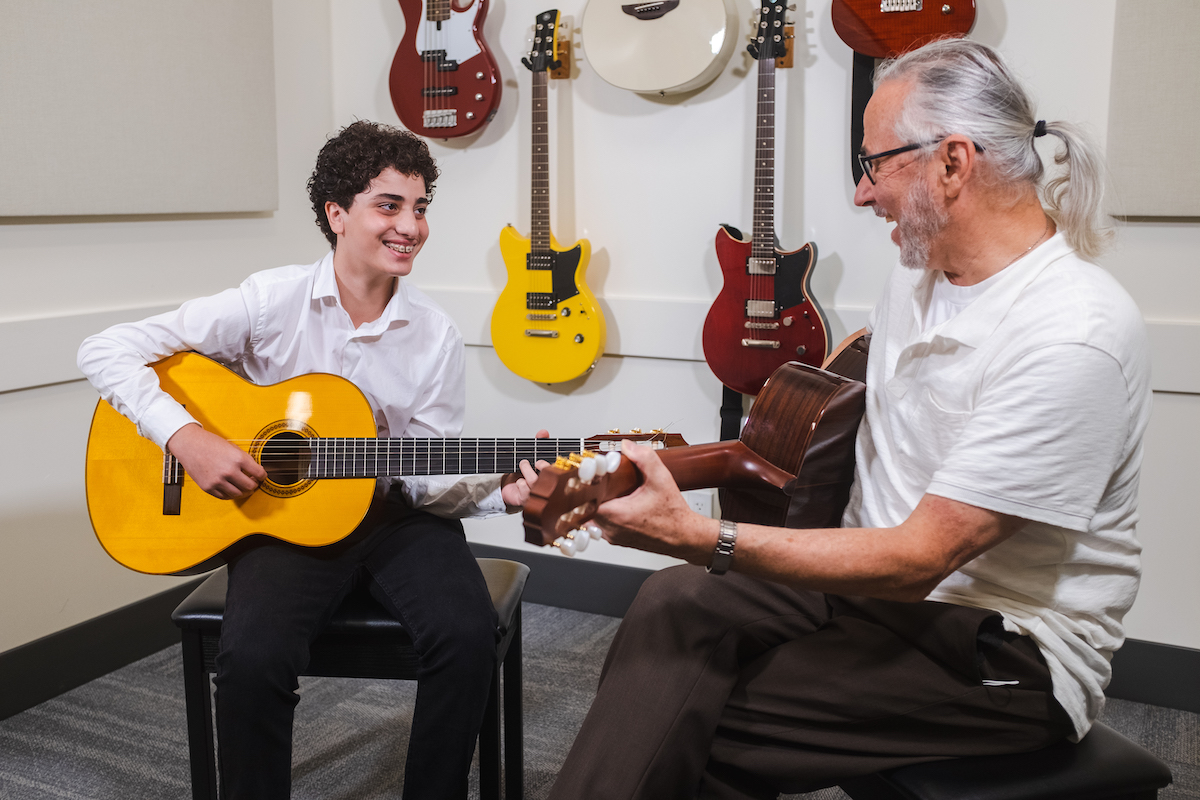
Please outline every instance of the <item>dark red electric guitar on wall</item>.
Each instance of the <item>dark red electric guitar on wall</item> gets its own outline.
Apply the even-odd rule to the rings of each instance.
[[[819,367],[828,352],[828,326],[823,313],[811,296],[810,278],[817,259],[817,247],[811,241],[796,251],[782,252],[776,248],[774,226],[774,168],[775,60],[787,54],[783,31],[786,6],[782,0],[764,0],[757,30],[747,50],[758,60],[753,234],[747,241],[737,229],[724,224],[716,236],[716,249],[725,284],[708,313],[703,329],[702,341],[706,362],[724,385],[741,394],[756,395],[771,374],[785,362],[796,361]]]
[[[501,87],[497,65],[481,33],[489,0],[399,0],[406,24],[405,32],[392,64],[389,81],[390,94],[398,116],[406,128],[422,136],[440,138],[465,136],[480,130],[493,117],[500,102]]]

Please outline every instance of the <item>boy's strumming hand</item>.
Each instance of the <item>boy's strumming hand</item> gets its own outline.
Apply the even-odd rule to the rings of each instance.
[[[250,495],[267,477],[267,471],[244,451],[222,438],[193,423],[180,428],[167,443],[168,449],[179,461],[187,475],[191,477],[202,490],[220,499],[237,499]]]

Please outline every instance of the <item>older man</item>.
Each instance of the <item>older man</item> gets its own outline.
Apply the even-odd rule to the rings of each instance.
[[[676,556],[691,563],[652,576],[631,608],[610,650],[596,699],[551,796],[557,798],[775,797],[778,792],[815,789],[879,770],[937,758],[1024,751],[1084,735],[1102,708],[1111,654],[1123,643],[1122,619],[1137,592],[1140,548],[1134,534],[1141,443],[1151,407],[1146,340],[1139,311],[1117,282],[1088,260],[1102,248],[1100,166],[1093,146],[1070,124],[1039,121],[1026,94],[995,52],[975,42],[939,41],[881,67],[865,118],[863,168],[854,201],[892,222],[901,258],[871,316],[866,414],[858,435],[855,483],[841,529],[789,530],[705,519],[690,511],[658,457],[638,448],[628,454],[647,476],[637,492],[602,506],[597,520],[611,542]],[[1066,171],[1046,184],[1034,140],[1047,134],[1060,138]]]

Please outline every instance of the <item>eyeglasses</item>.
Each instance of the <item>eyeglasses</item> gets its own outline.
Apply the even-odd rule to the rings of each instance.
[[[876,183],[872,165],[877,160],[918,149],[924,147],[939,144],[946,138],[944,137],[926,142],[913,143],[894,149],[870,155],[858,154],[857,158],[862,170],[872,185]],[[984,152],[984,148],[973,142],[976,152]]]

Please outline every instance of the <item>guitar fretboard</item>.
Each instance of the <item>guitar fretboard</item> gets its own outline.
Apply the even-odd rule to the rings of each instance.
[[[300,477],[308,479],[443,475],[488,474],[516,472],[520,461],[527,460],[532,464],[539,460],[553,461],[556,457],[576,452],[618,447],[620,443],[607,440],[574,438],[566,439],[461,438],[455,439],[388,438],[317,438],[268,442],[264,449],[263,460],[265,465],[273,450],[275,459],[296,461],[302,465]]]
[[[534,71],[532,75],[531,195],[531,253],[528,265],[530,269],[550,269],[549,257],[550,251],[550,220],[547,91],[547,71]],[[540,36],[547,42],[553,43],[553,30],[546,33],[539,31],[534,36]]]
[[[775,127],[775,62],[773,58],[759,58],[758,64],[757,109],[752,258],[774,259],[774,159]]]

